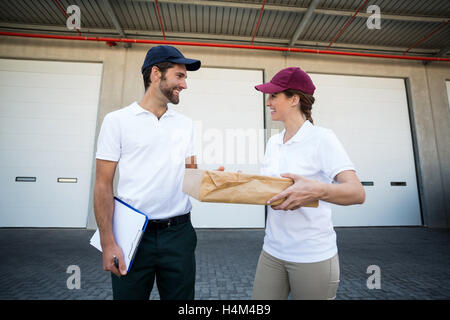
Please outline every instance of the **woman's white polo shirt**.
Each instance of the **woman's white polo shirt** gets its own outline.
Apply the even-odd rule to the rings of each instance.
[[[188,196],[182,192],[182,185],[185,169],[185,159],[194,155],[193,121],[169,107],[159,120],[154,114],[141,107],[135,102],[128,106],[110,113],[105,116],[98,139],[96,158],[106,160],[118,162],[119,178],[117,189],[117,197],[148,215],[150,219],[164,219],[184,214],[191,210],[191,204]]]
[[[340,142],[331,130],[315,126],[307,120],[292,138],[284,144],[283,139],[285,131],[273,136],[268,141],[261,173],[270,176],[279,176],[283,173],[292,173],[327,183],[331,183],[337,174],[346,170],[355,170],[354,166]],[[319,208],[313,208],[302,207],[296,210],[274,210],[269,206],[263,250],[275,257],[287,261],[305,263],[319,262],[332,257],[337,253],[336,235],[333,227],[330,204],[319,200]]]

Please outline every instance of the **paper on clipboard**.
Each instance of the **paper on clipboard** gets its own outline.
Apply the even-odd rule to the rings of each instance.
[[[122,250],[125,261],[127,272],[130,270],[135,254],[148,221],[148,216],[119,199],[115,197],[114,198],[113,233],[117,244]],[[90,244],[99,250],[102,251],[99,232],[98,228],[90,240]]]

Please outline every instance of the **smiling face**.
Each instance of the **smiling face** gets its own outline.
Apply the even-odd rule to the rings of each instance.
[[[266,102],[266,106],[270,108],[271,114],[271,119],[274,121],[284,121],[288,118],[293,116],[299,113],[298,103],[299,105],[299,96],[295,95],[289,98],[285,94],[281,92],[277,93],[269,94]]]
[[[159,88],[162,94],[167,98],[170,103],[175,104],[179,104],[179,97],[180,93],[183,89],[187,89],[186,78],[187,78],[187,74],[185,65],[180,64],[176,64],[175,66],[171,68],[166,71],[165,75],[162,76],[159,84]]]

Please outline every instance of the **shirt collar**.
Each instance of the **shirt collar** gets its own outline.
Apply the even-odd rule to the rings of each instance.
[[[154,115],[153,113],[147,110],[146,110],[139,105],[138,102],[134,102],[131,106],[131,111],[134,115],[138,115],[142,113],[146,113]],[[163,114],[161,118],[163,117],[172,116],[174,115],[174,111],[169,105],[165,113]]]
[[[286,144],[290,144],[302,140],[305,135],[310,131],[313,126],[311,122],[307,119],[302,126],[301,126],[293,137],[286,142]],[[286,129],[284,129],[279,135],[277,143],[281,145],[283,144],[284,134],[285,136]]]

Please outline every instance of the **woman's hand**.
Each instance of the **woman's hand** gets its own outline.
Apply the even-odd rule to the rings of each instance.
[[[365,200],[365,191],[360,182],[356,174],[353,170],[345,170],[335,176],[335,180],[338,184],[332,184],[321,182],[303,177],[298,175],[290,174],[283,174],[280,176],[294,179],[294,184],[268,201],[268,204],[281,199],[286,198],[281,204],[271,207],[276,210],[294,210],[312,202],[317,200],[321,200],[340,205],[344,205],[363,204]]]
[[[282,203],[271,207],[275,210],[295,210],[303,206],[318,200],[322,197],[324,192],[324,188],[323,183],[316,180],[306,178],[298,175],[288,173],[286,174],[281,174],[281,177],[289,178],[293,180],[294,184],[286,189],[280,193],[271,198],[268,202],[268,204],[272,203],[278,200],[285,199]]]

